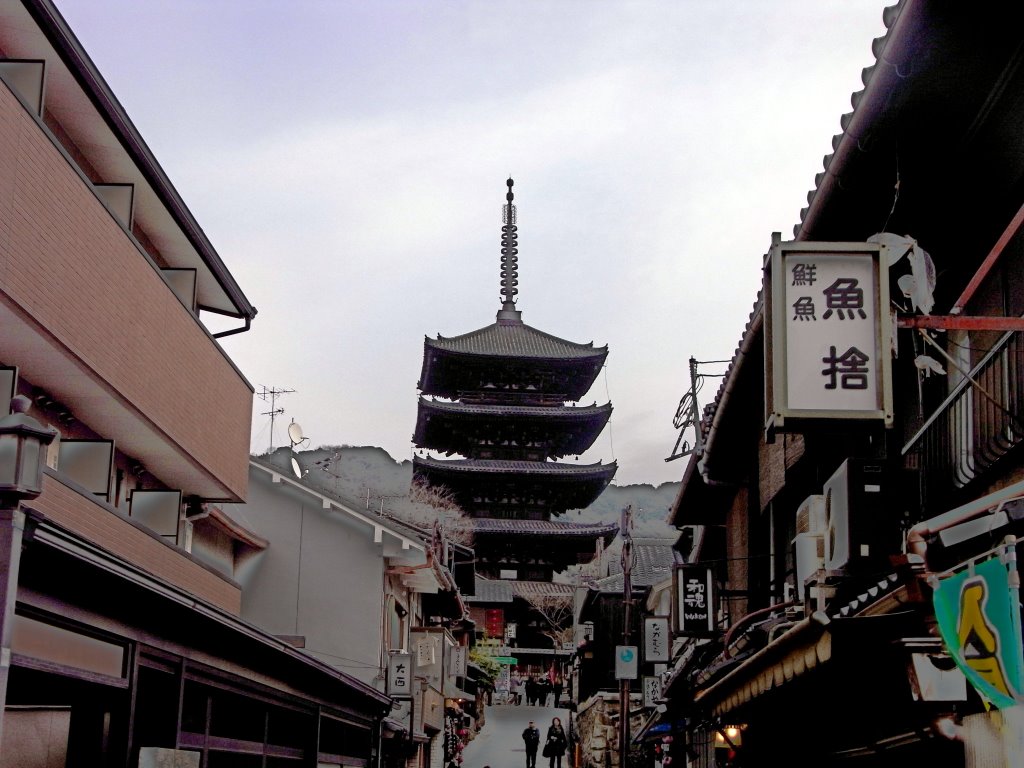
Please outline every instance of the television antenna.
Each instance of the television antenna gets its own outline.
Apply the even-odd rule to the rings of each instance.
[[[703,437],[701,421],[702,413],[697,397],[706,377],[724,377],[726,373],[700,373],[698,367],[704,365],[717,365],[732,362],[727,360],[698,361],[692,355],[689,360],[691,387],[682,397],[673,420],[673,425],[679,432],[671,455],[664,460],[668,462],[695,453],[699,454],[703,452]],[[684,438],[689,428],[694,428],[694,446],[690,445]]]
[[[261,384],[261,391],[256,393],[258,397],[265,401],[270,403],[270,411],[260,413],[270,417],[270,440],[269,451],[271,454],[274,450],[274,423],[276,416],[284,413],[284,409],[276,406],[277,398],[285,394],[292,393],[296,390],[290,389],[278,389],[274,387],[267,387]]]

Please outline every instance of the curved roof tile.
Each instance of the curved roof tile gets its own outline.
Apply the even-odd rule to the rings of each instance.
[[[871,49],[875,62],[861,70],[861,81],[864,88],[851,94],[851,104],[853,111],[843,114],[840,118],[841,132],[833,136],[832,143],[833,153],[823,156],[823,168],[827,172],[832,162],[834,155],[845,139],[856,141],[858,137],[847,136],[847,132],[856,111],[863,99],[868,86],[878,73],[879,65],[887,63],[881,58],[889,38],[889,33],[907,0],[899,0],[898,2],[883,9],[882,18],[886,33],[872,40]],[[808,205],[800,210],[799,223],[793,225],[794,238],[799,238],[803,225],[827,173],[818,173],[815,178],[815,186],[807,194]]]
[[[526,533],[561,536],[592,537],[618,533],[618,523],[576,523],[540,520],[476,518],[471,521],[474,534]]]
[[[469,459],[453,460],[442,460],[416,456],[413,464],[430,468],[453,472],[540,475],[586,476],[595,474],[602,475],[613,475],[617,467],[616,462],[589,464],[585,465],[554,462]]]
[[[488,326],[459,336],[445,337],[440,335],[435,339],[425,338],[425,346],[463,354],[561,359],[566,358],[595,358],[607,355],[607,346],[594,347],[593,343],[579,344],[543,332],[521,322],[511,321],[498,321]]]
[[[420,396],[420,408],[429,411],[459,415],[504,416],[534,417],[548,419],[587,419],[594,416],[609,416],[613,408],[611,404],[578,407],[561,405],[557,406],[520,406],[501,404],[488,404],[444,401]]]

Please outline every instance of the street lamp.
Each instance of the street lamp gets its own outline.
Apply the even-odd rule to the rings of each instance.
[[[45,448],[60,434],[56,429],[44,426],[26,413],[31,401],[26,396],[18,395],[11,400],[10,407],[11,413],[0,419],[0,656],[5,660],[0,666],[0,733],[3,729],[2,717],[6,703],[7,685],[10,667],[6,660],[10,658],[25,517],[20,507],[22,501],[34,499],[41,494]]]
[[[11,413],[0,420],[0,508],[7,509],[16,508],[21,501],[33,499],[41,494],[45,449],[60,433],[53,428],[44,426],[26,413],[31,401],[22,394],[12,398],[10,405]]]

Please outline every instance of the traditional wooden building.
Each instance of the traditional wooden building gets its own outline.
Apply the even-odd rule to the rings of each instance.
[[[678,527],[694,526],[687,557],[706,567],[717,590],[710,604],[716,630],[686,633],[665,682],[669,721],[690,765],[902,766],[915,763],[979,768],[1020,762],[1021,705],[989,704],[959,670],[971,662],[995,664],[992,642],[963,621],[964,652],[940,636],[934,593],[1024,534],[1021,431],[1024,315],[1024,166],[1021,8],[1005,4],[981,14],[962,5],[902,0],[884,11],[885,34],[873,42],[874,63],[863,71],[864,88],[853,99],[794,233],[795,245],[882,242],[889,249],[879,271],[884,315],[893,310],[895,330],[879,348],[892,362],[890,422],[858,423],[837,416],[770,434],[773,322],[771,290],[758,297],[721,388],[702,420],[703,446],[689,461],[671,519]],[[1020,657],[1020,637],[999,643]],[[1020,682],[1009,684],[1020,703]],[[1008,618],[1019,611],[1014,596]]]
[[[612,404],[581,406],[575,404],[586,395],[604,365],[608,347],[576,343],[545,333],[524,323],[515,302],[518,291],[516,215],[510,178],[503,214],[501,265],[502,305],[493,324],[459,336],[426,338],[419,387],[421,394],[413,442],[422,451],[414,459],[414,481],[445,488],[474,522],[474,544],[477,573],[487,579],[550,583],[555,572],[592,558],[597,539],[611,540],[616,526],[577,525],[555,519],[569,510],[584,508],[595,500],[615,475],[616,464],[558,461],[587,451],[607,424]],[[540,649],[550,653],[551,641],[538,634],[526,641]],[[515,589],[525,595],[532,590],[523,584]],[[505,608],[496,605],[490,611],[498,611],[507,618]],[[510,634],[503,618],[502,634]],[[509,638],[521,644],[525,637]]]

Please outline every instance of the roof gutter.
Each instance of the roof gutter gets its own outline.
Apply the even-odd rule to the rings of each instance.
[[[23,5],[39,25],[99,113],[110,127],[129,156],[152,187],[175,221],[195,248],[233,304],[238,308],[238,316],[251,320],[256,314],[256,309],[248,300],[230,273],[146,144],[121,105],[51,0],[22,0]]]

